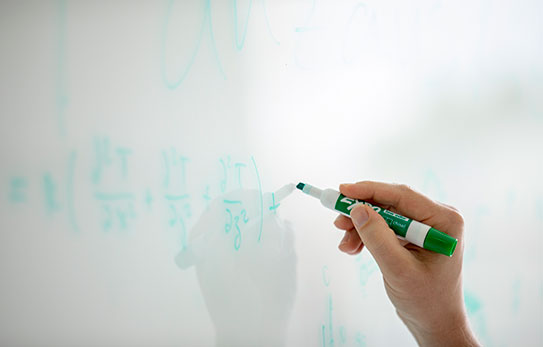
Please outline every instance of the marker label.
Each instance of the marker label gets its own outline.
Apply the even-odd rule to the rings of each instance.
[[[337,200],[334,208],[338,211],[350,216],[350,212],[355,205],[362,204],[369,206],[385,219],[390,228],[392,228],[400,237],[405,237],[410,224],[411,224],[412,220],[388,210],[382,208],[378,206],[375,206],[365,201],[351,198],[347,197],[342,194],[340,194]]]

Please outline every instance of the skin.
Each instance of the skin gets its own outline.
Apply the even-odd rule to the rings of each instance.
[[[338,228],[346,232],[339,246],[340,250],[350,255],[359,254],[365,247],[369,250],[381,270],[387,294],[396,309],[398,315],[408,328],[421,346],[480,346],[469,326],[463,298],[462,283],[462,260],[464,248],[464,221],[460,213],[453,207],[434,201],[405,185],[390,184],[370,181],[365,181],[352,184],[340,184],[340,192],[346,196],[366,201],[431,226],[458,239],[458,243],[454,253],[451,257],[432,252],[398,239],[382,217],[370,207],[365,205],[358,205],[351,210],[351,218],[340,215],[333,224]]]

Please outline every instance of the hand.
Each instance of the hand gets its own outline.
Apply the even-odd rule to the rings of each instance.
[[[335,225],[346,232],[338,249],[349,254],[358,254],[365,246],[375,259],[382,273],[387,293],[399,316],[414,336],[420,345],[429,346],[471,346],[479,345],[469,327],[463,299],[461,270],[464,245],[463,233],[464,221],[459,212],[452,207],[436,202],[404,185],[399,185],[365,181],[354,184],[344,184],[340,186],[341,193],[346,196],[366,201],[431,226],[458,239],[458,243],[452,257],[432,252],[398,239],[382,217],[370,207],[360,204],[352,209],[350,218],[341,215],[335,220]]]

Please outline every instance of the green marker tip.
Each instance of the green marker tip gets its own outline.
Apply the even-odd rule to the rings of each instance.
[[[296,186],[297,189],[302,190],[303,190],[303,189],[305,186],[305,184],[300,182],[300,184],[299,182]]]

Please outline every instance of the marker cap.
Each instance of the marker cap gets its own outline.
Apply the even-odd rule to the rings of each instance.
[[[457,239],[438,230],[433,228],[430,228],[425,238],[423,247],[428,250],[432,251],[449,256],[452,256],[457,244]]]

